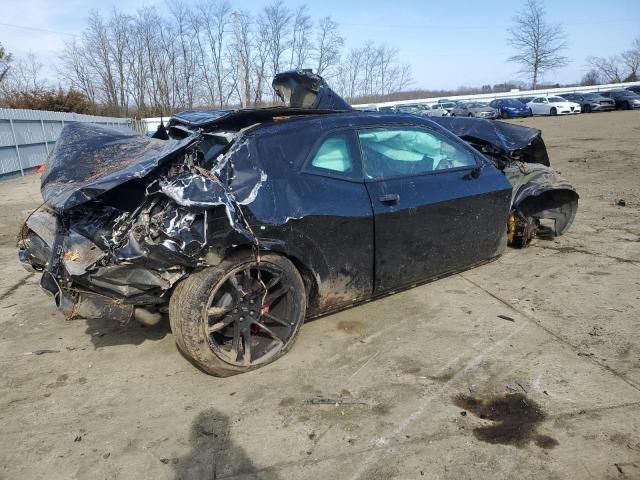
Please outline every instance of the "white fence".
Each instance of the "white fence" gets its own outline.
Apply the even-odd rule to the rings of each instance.
[[[488,93],[468,95],[448,96],[447,99],[455,101],[469,100],[488,101],[498,98],[512,98],[536,96],[542,96],[561,95],[564,93],[591,92],[599,92],[630,87],[640,85],[640,81],[636,82],[631,82],[605,85],[587,86],[567,87],[536,90],[527,90],[498,93]],[[354,104],[353,107],[362,107],[375,105],[377,107],[424,103],[432,104],[445,97],[430,97],[419,99],[373,103],[363,104]]]
[[[112,126],[116,128],[128,128],[132,126],[130,118],[121,118],[105,117],[70,113],[0,108],[0,176],[19,173],[24,176],[24,171],[33,168],[44,163],[49,153],[52,149],[66,123],[75,122],[86,122]]]

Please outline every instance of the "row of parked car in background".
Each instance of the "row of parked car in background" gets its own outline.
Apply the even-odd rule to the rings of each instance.
[[[458,101],[442,99],[433,104],[419,103],[377,107],[373,105],[359,106],[363,110],[372,110],[411,113],[422,116],[456,116],[473,117],[489,119],[506,118],[518,118],[536,115],[566,115],[616,110],[640,109],[640,86],[633,86],[626,89],[622,89],[598,92],[588,92],[570,93],[552,96],[533,96],[514,98],[500,98],[489,101],[466,100]]]

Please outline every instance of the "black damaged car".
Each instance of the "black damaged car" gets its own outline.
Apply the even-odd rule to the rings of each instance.
[[[225,376],[268,365],[290,349],[305,319],[322,315],[490,261],[501,254],[508,242],[524,247],[544,225],[557,236],[567,231],[576,213],[578,197],[574,187],[552,170],[539,130],[479,119],[423,118],[413,115],[353,111],[321,78],[304,70],[276,75],[274,89],[289,106],[268,109],[179,113],[152,138],[78,122],[65,127],[42,176],[42,193],[46,206],[32,213],[22,229],[18,255],[27,268],[42,272],[41,284],[69,318],[110,318],[123,324],[134,318],[151,324],[167,313],[179,350],[206,373]]]

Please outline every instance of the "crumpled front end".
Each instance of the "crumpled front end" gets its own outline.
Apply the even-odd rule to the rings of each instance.
[[[42,181],[42,192],[46,206],[31,214],[24,224],[19,242],[19,258],[29,270],[42,272],[41,286],[54,297],[56,304],[70,318],[112,318],[124,323],[135,317],[147,323],[158,321],[167,304],[172,287],[194,269],[219,263],[227,246],[253,242],[253,235],[241,208],[253,200],[265,179],[258,164],[236,176],[233,164],[242,164],[241,155],[249,156],[240,134],[232,132],[222,137],[189,132],[180,140],[157,140],[94,125],[71,124],[63,132],[48,162]],[[217,154],[214,158],[206,156],[212,150]]]

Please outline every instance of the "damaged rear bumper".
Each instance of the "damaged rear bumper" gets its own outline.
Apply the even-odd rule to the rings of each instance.
[[[125,284],[129,279],[138,277],[137,289],[141,291],[156,289],[159,282],[149,281],[144,284],[135,265],[123,266],[116,275],[106,275],[102,278],[98,264],[104,253],[91,241],[75,232],[59,233],[59,219],[50,211],[38,211],[33,213],[25,223],[22,237],[19,242],[18,257],[24,268],[30,272],[42,272],[41,287],[52,297],[57,308],[62,311],[69,320],[80,318],[89,319],[109,318],[123,325],[134,318],[148,324],[156,324],[162,316],[152,303],[146,308],[127,301],[127,293],[132,293],[128,285],[124,291],[120,290],[118,283]],[[170,278],[163,283],[168,289],[171,285]],[[91,290],[94,286],[103,293]],[[157,272],[158,277],[162,276],[161,272]],[[115,282],[118,278],[122,282]]]

